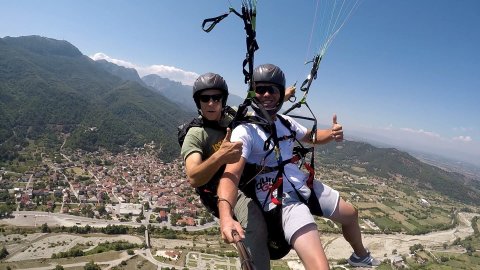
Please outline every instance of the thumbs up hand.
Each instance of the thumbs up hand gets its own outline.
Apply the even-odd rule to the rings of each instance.
[[[226,128],[226,135],[224,139],[224,142],[230,142],[231,138],[231,130],[230,128]]]
[[[219,152],[221,160],[224,161],[224,164],[229,164],[237,162],[240,158],[242,153],[242,149],[243,143],[241,142],[230,142],[231,138],[231,129],[227,127],[227,132],[225,137],[220,147]]]
[[[331,136],[335,141],[340,142],[343,140],[343,130],[341,125],[337,123],[337,116],[335,113],[333,116],[333,120]]]

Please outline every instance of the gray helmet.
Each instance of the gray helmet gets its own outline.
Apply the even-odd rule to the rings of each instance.
[[[279,87],[280,93],[280,98],[275,110],[275,113],[279,111],[283,104],[283,100],[285,96],[285,86],[286,82],[284,73],[279,67],[272,64],[264,64],[255,68],[253,74],[253,78],[255,83],[270,83],[274,84]]]
[[[200,109],[200,103],[198,97],[201,92],[205,90],[214,89],[222,91],[223,97],[222,104],[225,108],[229,92],[227,84],[223,78],[223,77],[217,74],[209,72],[199,76],[194,83],[193,88],[193,97],[195,102],[198,109]]]

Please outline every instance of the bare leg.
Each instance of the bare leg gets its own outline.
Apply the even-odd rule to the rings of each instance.
[[[291,243],[293,247],[303,263],[306,270],[322,270],[329,269],[328,262],[323,248],[320,240],[316,225],[317,224],[310,224],[306,225],[300,229],[292,236]]]
[[[350,204],[346,202],[340,197],[338,206],[335,211],[329,219],[341,223],[342,227],[342,232],[344,237],[349,243],[353,249],[356,255],[362,257],[367,255],[367,252],[363,244],[362,240],[361,233],[358,221],[358,210]]]

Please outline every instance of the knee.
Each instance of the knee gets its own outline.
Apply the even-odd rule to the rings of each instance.
[[[353,206],[354,205],[348,204],[349,208],[346,216],[350,222],[356,222],[358,219],[358,209]]]
[[[352,218],[356,220],[357,218],[358,220],[358,213],[359,213],[357,208],[352,206],[351,205],[352,211],[351,215],[352,217]]]
[[[358,210],[352,205],[348,203],[344,203],[341,208],[339,212],[339,220],[342,225],[346,225],[359,222],[358,221]]]

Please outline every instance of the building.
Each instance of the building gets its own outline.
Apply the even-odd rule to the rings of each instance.
[[[134,216],[139,216],[143,209],[142,204],[125,203],[121,203],[117,205],[118,209],[117,213],[118,212],[121,215],[125,215],[130,214]]]

